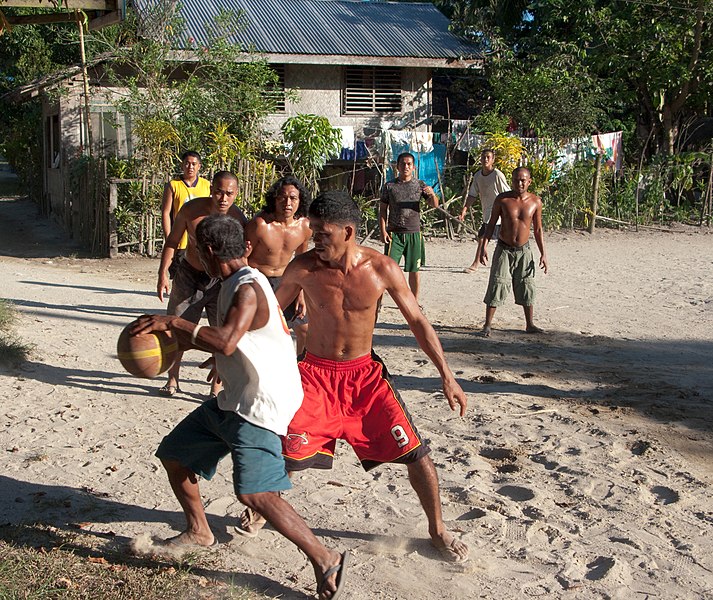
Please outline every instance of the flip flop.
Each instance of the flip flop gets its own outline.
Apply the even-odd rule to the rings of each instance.
[[[336,582],[336,590],[328,600],[337,600],[341,595],[343,591],[346,578],[346,569],[349,557],[349,551],[345,550],[341,557],[340,563],[330,568],[323,573],[321,584],[317,588],[318,597],[322,599],[322,594],[326,592],[327,581],[333,574],[337,573]]]
[[[267,522],[264,517],[257,512],[251,509],[246,507],[240,516],[240,522],[234,526],[235,532],[244,537],[252,538],[257,536],[260,530],[264,527]],[[241,526],[244,516],[247,521],[247,526],[243,527]]]
[[[165,384],[164,386],[158,389],[158,394],[162,396],[168,397],[172,397],[177,393],[181,392],[180,388],[176,384],[176,386]]]
[[[469,550],[458,538],[454,537],[448,545],[442,546],[436,546],[432,541],[432,545],[439,551],[441,555],[446,561],[459,563],[466,562],[469,557]],[[465,547],[465,555],[460,554],[456,549],[459,545]]]
[[[192,550],[213,550],[218,548],[220,544],[214,535],[214,542],[207,546],[189,542],[178,542],[177,540],[182,534],[159,541],[158,544],[160,547],[164,547],[172,549],[191,551]]]

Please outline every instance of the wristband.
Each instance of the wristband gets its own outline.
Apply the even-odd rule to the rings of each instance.
[[[191,336],[191,344],[195,346],[197,338],[199,332],[202,328],[204,326],[200,325],[196,325],[196,326],[193,330]]]

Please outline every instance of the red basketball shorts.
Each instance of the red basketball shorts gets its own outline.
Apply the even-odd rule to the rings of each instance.
[[[393,386],[390,375],[382,361],[373,353],[348,362],[322,359],[307,352],[299,364],[304,394],[303,402],[288,428],[288,433],[283,439],[283,451],[288,472],[311,468],[331,469],[337,439],[343,439],[351,445],[366,471],[386,462],[412,463],[429,453],[429,449],[422,441],[400,396]]]

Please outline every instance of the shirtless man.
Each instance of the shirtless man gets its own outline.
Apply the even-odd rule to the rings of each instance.
[[[464,269],[464,273],[473,273],[479,265],[483,246],[491,240],[484,235],[489,221],[495,199],[500,194],[511,190],[504,175],[499,169],[495,168],[495,155],[493,150],[485,149],[480,154],[481,169],[473,175],[473,180],[469,189],[465,204],[459,217],[462,222],[468,211],[475,201],[476,197],[479,196],[482,210],[482,223],[477,234],[477,246],[475,258],[471,265]],[[499,234],[500,225],[498,221],[493,235],[497,238]]]
[[[501,219],[501,224],[497,246],[494,252],[489,281],[484,301],[487,306],[485,323],[482,332],[483,336],[490,336],[492,321],[497,307],[502,305],[513,287],[516,303],[523,306],[526,323],[526,333],[542,333],[541,329],[533,324],[533,308],[536,290],[534,280],[536,269],[533,255],[529,242],[531,225],[540,254],[539,266],[547,273],[548,266],[544,245],[542,222],[542,203],[539,197],[527,191],[531,181],[531,173],[527,167],[519,167],[512,172],[512,191],[501,194],[496,198],[485,234],[485,239],[490,239],[494,232],[497,221]],[[487,248],[484,244],[480,260],[483,265],[487,264]]]
[[[461,417],[466,411],[467,399],[446,362],[439,339],[408,287],[397,263],[377,251],[357,244],[356,238],[362,213],[347,192],[326,192],[316,198],[308,209],[315,248],[298,256],[287,266],[276,295],[282,307],[290,302],[303,290],[310,320],[305,355],[299,365],[305,397],[283,440],[283,451],[288,472],[311,468],[331,469],[337,439],[345,439],[353,448],[366,471],[385,463],[406,464],[410,481],[426,514],[431,542],[448,560],[463,561],[468,557],[468,547],[446,529],[443,522],[437,474],[426,445],[419,435],[384,365],[372,350],[376,305],[385,291],[389,293],[403,314],[420,346],[437,368],[442,378],[443,390],[451,410],[459,410]],[[257,530],[258,523],[246,523],[249,513],[241,515],[241,525]]]
[[[234,203],[237,194],[238,184],[236,176],[228,171],[221,171],[215,174],[211,187],[211,196],[193,199],[185,204],[179,211],[164,245],[158,275],[157,294],[162,303],[169,290],[169,269],[182,236],[187,232],[188,242],[185,253],[177,264],[167,308],[167,314],[178,316],[195,323],[199,323],[204,307],[211,325],[216,323],[217,298],[220,287],[218,279],[212,277],[205,272],[199,258],[196,243],[195,233],[197,225],[209,214],[227,214],[237,219],[243,226],[247,221],[242,212]],[[179,353],[175,362],[168,372],[168,382],[158,392],[163,395],[172,396],[179,391],[179,376],[182,353]],[[210,397],[215,397],[220,389],[220,384],[213,378]]]
[[[311,233],[307,211],[312,196],[299,180],[292,176],[286,176],[275,182],[267,191],[265,209],[254,217],[245,228],[246,239],[252,243],[252,250],[248,259],[250,266],[257,269],[267,277],[274,291],[279,286],[282,275],[287,265],[295,254],[306,252]],[[287,323],[295,333],[298,356],[303,352],[307,333],[307,323],[303,298],[301,294],[297,300],[283,310]]]
[[[278,493],[291,487],[281,453],[280,435],[286,434],[287,425],[302,401],[303,393],[289,333],[285,328],[276,298],[264,276],[247,265],[246,246],[241,225],[229,216],[215,214],[203,219],[193,232],[194,249],[206,274],[222,281],[218,303],[218,322],[213,326],[205,327],[175,316],[145,315],[135,321],[132,333],[170,330],[183,350],[191,348],[214,353],[217,370],[226,387],[217,398],[203,403],[182,421],[164,438],[156,452],[166,471],[172,488],[184,512],[187,526],[182,533],[162,543],[173,549],[189,551],[218,545],[206,517],[198,482],[199,477],[211,479],[220,460],[230,453],[233,460],[234,489],[240,501],[267,516],[274,528],[298,546],[307,556],[314,568],[319,600],[334,600],[342,594],[349,554],[327,549],[314,535],[302,519]],[[223,185],[214,181],[216,189]]]

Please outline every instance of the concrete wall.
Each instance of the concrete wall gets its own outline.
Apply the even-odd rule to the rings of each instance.
[[[266,124],[269,131],[277,134],[285,120],[298,114],[316,114],[327,117],[333,126],[354,126],[357,138],[377,136],[384,124],[396,129],[413,128],[419,131],[430,131],[430,125],[427,120],[431,111],[431,70],[427,68],[404,68],[402,72],[402,84],[403,112],[396,114],[362,115],[342,115],[342,106],[343,67],[338,65],[294,65],[286,64],[285,69],[285,89],[297,91],[298,99],[294,102],[286,102],[285,113],[268,117]]]

